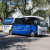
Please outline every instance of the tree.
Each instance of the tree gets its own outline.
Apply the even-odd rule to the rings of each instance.
[[[49,17],[50,15],[50,0],[47,0],[49,7],[49,8],[46,13]]]
[[[48,0],[47,1],[50,5],[50,0]]]
[[[3,13],[5,18],[10,16],[12,13],[12,11],[13,13],[17,6],[18,7],[20,6],[17,4],[13,5],[15,6],[11,5],[12,6],[13,6],[9,11],[9,6],[8,2],[12,3],[9,1],[11,0],[2,0],[2,7]],[[14,1],[17,1],[13,3],[17,3],[16,2],[18,3],[20,1],[16,0]],[[12,0],[12,1],[13,1],[14,0]]]
[[[28,10],[26,8],[27,3],[28,5],[28,1],[26,0],[22,0],[21,6],[19,6],[19,8],[21,11],[23,15],[31,15],[31,10],[35,8],[36,7],[44,7],[46,5],[46,1],[44,0],[32,0],[33,6],[32,4],[32,8]],[[23,4],[23,2],[24,2],[24,3]],[[23,8],[20,8],[21,7]]]
[[[2,2],[0,2],[0,18],[2,18]]]
[[[5,17],[9,17],[10,14],[15,11],[15,10],[17,6],[23,15],[31,15],[31,10],[35,8],[36,7],[41,7],[45,5],[46,3],[46,1],[44,0],[32,0],[32,4],[33,2],[32,8],[28,10],[26,9],[26,5],[28,5],[28,1],[26,0],[2,0],[3,2],[3,8],[4,8],[3,12]],[[8,3],[9,1],[11,5],[15,5],[13,7],[12,6],[10,12],[9,9]]]
[[[9,8],[7,2],[7,0],[2,0],[2,9],[4,16],[4,17],[8,17],[9,14],[8,13]]]
[[[48,9],[46,13],[49,17],[50,15],[50,9]]]
[[[39,10],[32,15],[34,15],[42,17],[44,17],[45,19],[46,15],[46,11],[43,10]]]

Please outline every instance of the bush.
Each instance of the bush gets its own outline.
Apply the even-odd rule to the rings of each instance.
[[[50,32],[50,30],[47,31]]]
[[[50,30],[50,27],[48,27],[48,30]]]
[[[50,32],[50,27],[48,27],[48,32]]]

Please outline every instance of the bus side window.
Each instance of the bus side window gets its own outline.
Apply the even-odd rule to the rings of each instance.
[[[22,18],[21,21],[24,26],[26,23],[26,22],[25,18]]]
[[[34,23],[35,27],[37,24],[37,20],[35,20]]]
[[[19,18],[15,19],[15,20],[13,24],[14,25],[21,25],[22,23],[21,19]]]
[[[30,23],[28,19],[27,20],[24,18],[22,18],[22,24],[24,25],[28,25]]]
[[[30,20],[29,17],[26,21],[26,25],[30,25]]]

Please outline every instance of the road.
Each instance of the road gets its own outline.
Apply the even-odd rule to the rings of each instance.
[[[19,35],[9,35],[8,33],[0,32],[0,50],[50,50],[50,34],[44,35],[45,36],[32,37]]]

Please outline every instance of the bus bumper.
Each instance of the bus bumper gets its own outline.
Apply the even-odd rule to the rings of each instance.
[[[47,31],[45,30],[42,31],[41,29],[38,33],[38,35],[46,35],[47,33]]]

